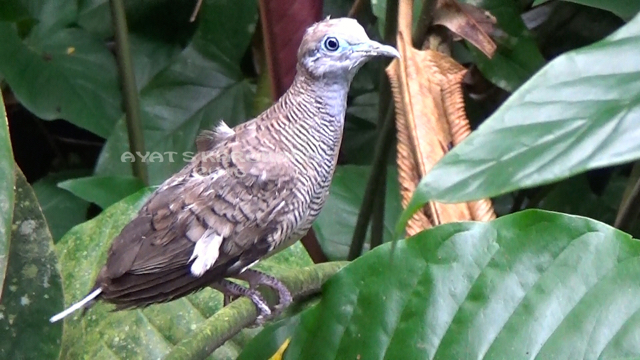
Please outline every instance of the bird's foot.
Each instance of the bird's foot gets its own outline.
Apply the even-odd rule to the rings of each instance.
[[[248,288],[225,279],[223,279],[210,286],[223,293],[224,297],[223,302],[225,307],[232,301],[242,296],[249,298],[255,305],[258,311],[258,315],[255,324],[257,326],[262,325],[273,314],[267,303],[260,293],[260,292],[252,288]]]
[[[277,291],[279,299],[278,304],[274,306],[272,317],[275,317],[281,313],[284,309],[290,305],[293,300],[291,293],[283,283],[274,277],[256,270],[248,269],[234,277],[248,282],[251,289],[255,289],[260,285],[265,285]]]

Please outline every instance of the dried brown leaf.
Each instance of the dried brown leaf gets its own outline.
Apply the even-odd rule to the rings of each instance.
[[[465,113],[461,82],[467,70],[448,56],[433,50],[420,51],[412,47],[410,42],[411,0],[401,0],[399,14],[398,49],[402,57],[393,61],[386,70],[392,88],[396,112],[396,124],[398,133],[397,158],[402,204],[406,207],[420,179],[455,145],[462,141],[471,132]],[[487,199],[475,202],[456,204],[447,204],[431,202],[408,222],[406,233],[410,236],[429,227],[449,222],[469,220],[489,220],[495,217],[491,202]]]
[[[462,38],[468,41],[483,52],[487,57],[491,58],[496,50],[496,45],[489,35],[493,32],[496,22],[496,18],[487,11],[470,4],[463,3],[459,3],[455,0],[439,0],[434,15],[433,24],[443,25]]]

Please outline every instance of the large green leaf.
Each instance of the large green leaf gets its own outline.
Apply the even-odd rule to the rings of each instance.
[[[2,94],[0,92],[0,299],[2,299],[4,278],[5,279],[10,241],[11,227],[12,217],[14,205],[14,162],[9,133],[7,116],[6,115]]]
[[[587,170],[626,162],[640,158],[640,128],[637,121],[640,116],[640,62],[635,60],[640,58],[640,15],[611,36],[594,45],[564,54],[553,61],[516,92],[480,127],[442,159],[421,182],[403,218],[429,199],[450,202],[459,202],[494,196],[514,190],[553,182]]]
[[[545,64],[545,60],[539,50],[535,41],[522,21],[520,14],[520,8],[517,2],[510,0],[485,0],[477,1],[465,0],[464,2],[473,4],[490,12],[498,21],[497,26],[508,35],[498,43],[498,48],[494,56],[490,59],[476,48],[470,45],[471,54],[476,64],[485,77],[498,86],[508,91],[513,92]]]
[[[222,307],[222,300],[220,294],[213,290],[204,290],[187,297],[167,303],[151,306],[144,309],[111,313],[111,305],[99,303],[92,307],[84,318],[76,314],[65,320],[65,330],[62,343],[62,358],[71,359],[92,357],[103,358],[136,358],[151,359],[160,358],[168,353],[175,344],[197,333],[200,325]],[[112,240],[135,214],[149,194],[149,190],[143,190],[121,201],[110,207],[97,217],[72,229],[57,245],[63,276],[65,295],[65,303],[68,305],[84,297],[91,289],[95,278],[104,262]],[[313,264],[302,246],[298,243],[258,265],[260,269],[276,274],[280,271],[308,266]],[[229,342],[214,354],[213,358],[235,358],[239,352],[239,345],[233,342]]]
[[[146,149],[150,157],[144,159],[148,166],[151,184],[158,184],[180,169],[193,155],[195,138],[200,129],[213,127],[221,120],[232,126],[250,118],[253,95],[253,90],[240,71],[239,63],[249,44],[257,18],[256,1],[242,0],[234,2],[232,6],[225,2],[205,2],[199,14],[199,27],[191,42],[169,67],[159,73],[142,89],[140,101]],[[103,175],[118,175],[131,173],[130,159],[123,155],[128,151],[127,132],[124,118],[120,120],[101,153],[96,173]]]
[[[564,0],[567,1],[610,11],[617,15],[623,19],[628,20],[632,19],[640,10],[640,2],[636,0]],[[550,0],[535,0],[531,6],[537,6],[547,2]]]
[[[128,176],[90,176],[66,180],[58,183],[58,187],[66,190],[85,201],[95,203],[104,209],[112,205],[122,199],[140,190],[145,187],[143,182],[139,178]]]
[[[62,189],[57,186],[59,182],[80,176],[85,176],[91,173],[89,170],[71,170],[58,173],[51,173],[35,182],[33,185],[33,189],[37,197],[47,222],[55,244],[61,239],[68,230],[86,220],[89,203],[66,190]]]
[[[58,1],[34,2],[32,16],[39,21],[24,40],[20,37],[17,25],[9,22],[0,22],[0,70],[18,100],[33,113],[40,118],[50,120],[62,118],[103,137],[107,137],[122,112],[120,106],[121,99],[116,75],[117,71],[115,60],[103,42],[81,29],[70,27],[63,27],[74,20],[77,11],[74,1]]]
[[[62,306],[63,299],[61,282],[51,236],[35,195],[22,173],[17,168],[15,205],[13,209],[13,222],[9,255],[9,259],[3,296],[0,302],[0,359],[54,359],[58,356],[62,334],[62,324],[50,324],[48,320],[52,312]]]
[[[292,316],[287,317],[267,326],[248,343],[244,348],[237,360],[244,360],[267,359],[277,351],[287,339],[290,339],[294,332],[300,321],[301,314],[297,314]]]
[[[347,257],[359,211],[364,195],[365,185],[368,180],[371,168],[370,166],[359,166],[345,165],[337,168],[331,184],[330,195],[321,213],[313,226],[316,235],[324,252],[330,260],[343,260]],[[390,241],[393,237],[394,227],[401,211],[399,188],[397,173],[395,167],[389,167],[387,174],[387,185],[385,203],[385,221],[383,241]],[[368,248],[368,244],[364,245]]]
[[[390,265],[391,246],[386,244],[371,251],[347,266],[325,284],[320,304],[303,313],[285,355],[285,359],[531,359],[592,359],[637,358],[640,354],[638,338],[640,299],[640,243],[628,235],[601,223],[585,218],[533,210],[510,215],[488,223],[475,222],[446,224],[399,242]],[[274,349],[265,347],[265,354],[256,354],[254,358],[268,358]]]

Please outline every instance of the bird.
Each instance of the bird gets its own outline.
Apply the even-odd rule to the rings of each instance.
[[[116,305],[114,310],[132,309],[175,300],[207,287],[223,292],[226,300],[245,296],[256,305],[259,320],[271,317],[293,301],[291,293],[283,283],[271,275],[252,269],[253,265],[293,244],[305,234],[319,214],[327,198],[342,139],[348,91],[354,76],[364,63],[377,56],[400,58],[399,52],[393,47],[371,40],[358,22],[349,18],[328,18],[307,27],[297,53],[296,75],[289,89],[269,108],[253,119],[231,128],[222,121],[212,130],[203,130],[196,139],[196,154],[185,167],[162,183],[148,198],[134,217],[113,240],[104,265],[98,273],[93,287],[84,298],[50,319],[55,322],[80,309],[84,312],[98,300]],[[278,303],[271,309],[256,287],[260,285],[270,287],[278,293]],[[238,279],[248,282],[247,287],[228,279]]]

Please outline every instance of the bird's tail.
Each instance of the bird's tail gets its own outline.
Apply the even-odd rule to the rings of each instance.
[[[50,318],[50,322],[53,323],[84,307],[91,302],[102,293],[102,288],[97,288],[90,293],[84,298],[80,301],[72,305],[68,308],[60,313]]]

